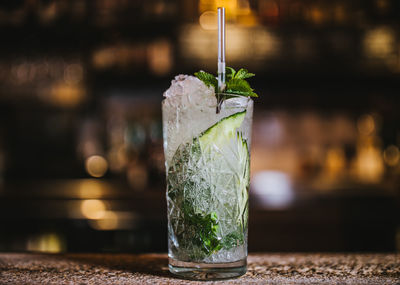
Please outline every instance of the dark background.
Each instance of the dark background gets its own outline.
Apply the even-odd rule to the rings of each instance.
[[[0,2],[0,250],[53,252],[76,251],[150,252],[167,250],[164,161],[162,148],[161,107],[162,94],[177,73],[192,74],[200,69],[215,71],[217,58],[216,7],[223,5],[227,10],[227,64],[236,68],[245,67],[258,75],[250,82],[260,96],[255,101],[251,171],[249,251],[398,251],[400,247],[399,201],[400,153],[400,33],[400,1],[391,0],[344,1],[284,0],[169,1],[157,0],[78,0],[72,1],[19,0]]]

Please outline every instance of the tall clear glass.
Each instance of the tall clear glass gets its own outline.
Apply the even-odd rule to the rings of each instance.
[[[172,273],[190,279],[207,280],[231,278],[244,274],[247,269],[248,196],[250,177],[250,154],[253,102],[250,98],[229,96],[217,109],[216,105],[203,105],[174,108],[164,100],[162,104],[164,149],[167,181],[168,226],[169,268]]]

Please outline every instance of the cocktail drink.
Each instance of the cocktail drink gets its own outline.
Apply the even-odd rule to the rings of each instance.
[[[164,146],[167,186],[169,266],[171,272],[186,278],[209,280],[235,277],[246,273],[248,213],[248,195],[250,179],[250,146],[253,104],[251,97],[257,97],[246,80],[254,75],[245,69],[235,70],[225,66],[224,62],[218,65],[218,77],[203,71],[195,73],[196,76],[179,75],[175,77],[170,87],[164,94],[162,105]]]
[[[170,271],[191,278],[206,279],[225,278],[241,275],[246,272],[248,208],[248,194],[250,178],[250,146],[253,102],[249,97],[229,95],[219,104],[218,96],[212,86],[208,86],[196,77],[180,75],[176,77],[171,86],[164,94],[166,99],[162,102],[164,146],[167,176],[168,227],[169,247]]]

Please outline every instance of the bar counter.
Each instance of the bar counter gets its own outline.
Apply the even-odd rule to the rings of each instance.
[[[178,279],[170,274],[168,270],[168,260],[166,254],[50,254],[28,253],[0,253],[0,284],[167,284],[202,284],[206,283]],[[331,253],[317,254],[285,253],[283,254],[250,254],[248,258],[248,272],[240,278],[209,283],[238,284],[254,283],[265,284],[356,284],[400,284],[400,254],[349,254]]]

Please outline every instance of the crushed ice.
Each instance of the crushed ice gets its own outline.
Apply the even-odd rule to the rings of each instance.
[[[180,74],[175,77],[171,82],[170,88],[163,93],[166,103],[172,106],[180,107],[199,106],[199,105],[206,106],[215,106],[217,101],[215,95],[214,88],[210,86],[208,87],[200,80],[196,77],[193,76]]]

